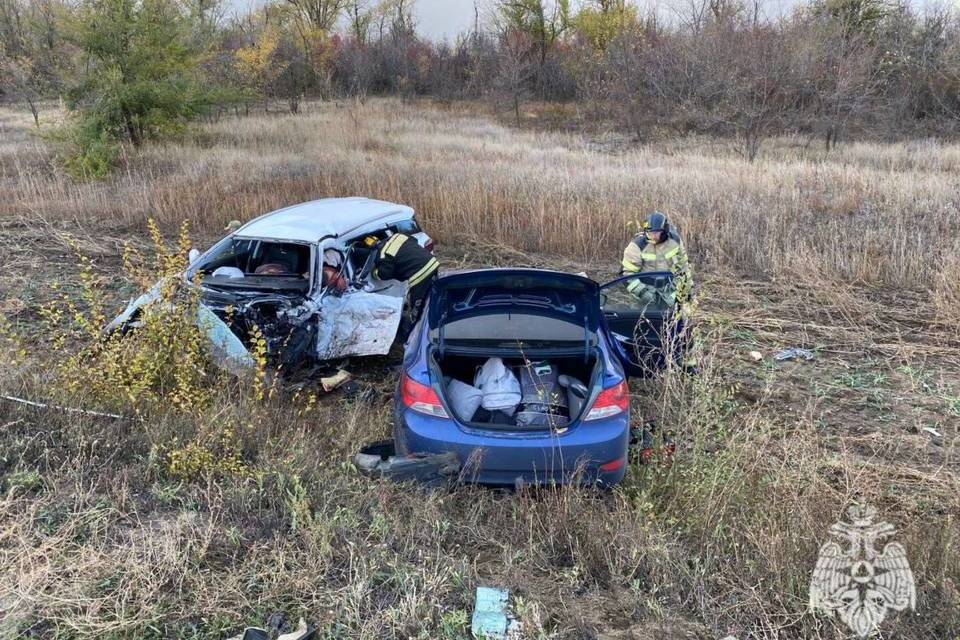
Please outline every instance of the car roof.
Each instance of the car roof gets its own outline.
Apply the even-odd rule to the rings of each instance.
[[[414,211],[408,206],[362,197],[344,197],[319,199],[294,205],[265,214],[245,224],[235,232],[236,236],[311,242],[315,242],[326,236],[343,236],[358,228],[386,218],[401,220],[413,217]]]

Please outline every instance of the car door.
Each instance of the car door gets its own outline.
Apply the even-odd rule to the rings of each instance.
[[[600,301],[605,331],[610,342],[623,364],[627,375],[638,377],[648,375],[661,369],[665,364],[673,336],[678,335],[676,295],[673,274],[669,272],[651,272],[622,276],[600,286]]]

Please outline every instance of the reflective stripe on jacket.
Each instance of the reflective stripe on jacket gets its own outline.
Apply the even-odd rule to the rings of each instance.
[[[439,262],[428,250],[424,248],[412,237],[397,233],[384,242],[379,251],[375,275],[382,280],[394,279],[408,282],[409,286],[413,287],[424,281],[435,273],[439,267]]]
[[[659,243],[655,244],[648,241],[644,234],[640,234],[631,241],[624,250],[621,266],[623,274],[656,272],[661,271],[668,271],[673,273],[677,280],[676,287],[679,295],[689,293],[692,282],[687,255],[682,242],[672,236]],[[639,288],[642,284],[638,279],[628,283],[627,289],[631,291]]]

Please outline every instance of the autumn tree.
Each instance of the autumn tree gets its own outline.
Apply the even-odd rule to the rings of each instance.
[[[59,0],[34,0],[28,3],[21,0],[0,0],[0,82],[0,90],[11,98],[26,102],[31,111],[36,127],[40,126],[40,104],[43,99],[57,96],[62,89],[64,79],[69,73],[72,52],[65,38],[63,25],[70,8]]]
[[[595,50],[604,51],[615,38],[626,32],[635,31],[638,26],[638,16],[636,7],[625,0],[587,0],[575,15],[572,22],[575,29]]]
[[[512,31],[522,35],[530,44],[535,53],[535,57],[541,74],[546,64],[548,55],[560,39],[569,29],[571,25],[570,0],[498,0],[498,15],[500,26],[500,31],[504,33]]]

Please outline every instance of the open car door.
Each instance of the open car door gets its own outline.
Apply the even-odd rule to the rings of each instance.
[[[674,275],[670,272],[650,272],[623,276],[602,285],[600,299],[606,333],[628,376],[640,377],[658,371],[664,367],[672,349],[673,336],[678,336],[677,309]]]

